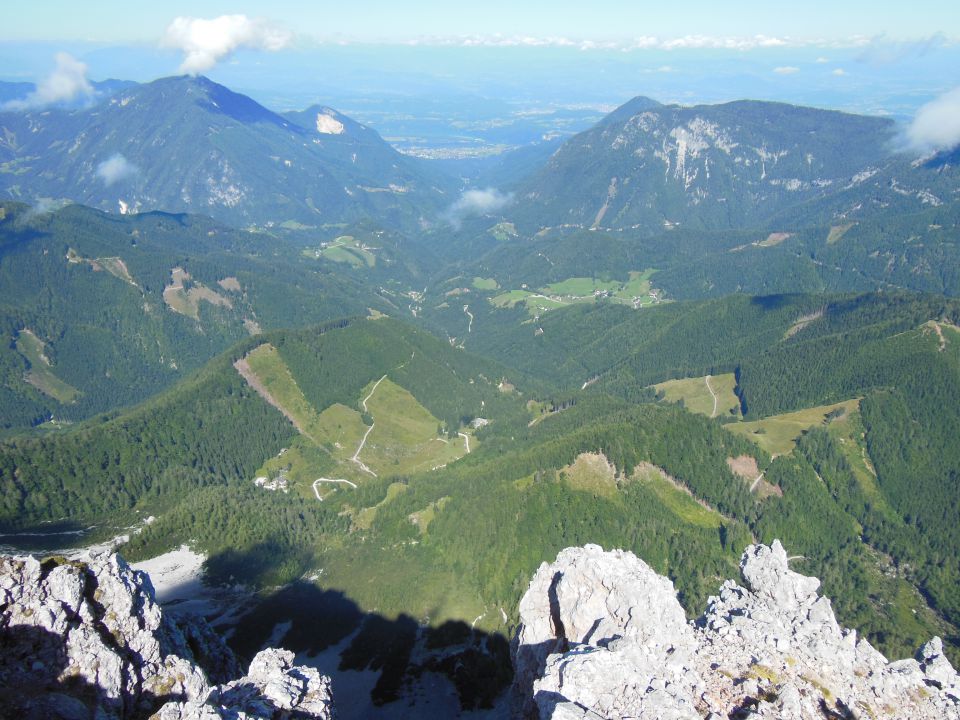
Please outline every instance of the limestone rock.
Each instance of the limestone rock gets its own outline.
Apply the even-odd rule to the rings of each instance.
[[[168,703],[154,716],[155,720],[207,720],[226,718],[241,720],[259,718],[265,719],[295,717],[327,720],[333,717],[333,705],[330,679],[312,668],[293,666],[293,653],[285,650],[269,649],[259,653],[252,662],[247,675],[214,689],[204,701]]]
[[[740,716],[793,719],[850,716],[880,718],[960,718],[960,678],[943,654],[940,639],[934,638],[911,659],[890,663],[866,641],[838,625],[829,600],[818,594],[819,580],[793,572],[781,543],[749,546],[742,557],[741,569],[746,588],[728,580],[708,602],[706,613],[694,623],[687,623],[671,583],[629,552],[605,552],[597,546],[565,549],[553,564],[542,564],[520,604],[521,625],[515,641],[515,708],[527,718],[691,718]]]
[[[212,688],[204,671],[197,665],[191,645],[207,660],[215,675],[236,674],[236,663],[226,646],[201,620],[190,621],[186,635],[162,614],[148,576],[132,569],[116,554],[93,552],[77,560],[49,559],[41,562],[32,557],[0,556],[0,716],[31,718],[97,718],[101,720],[148,716],[162,707],[183,705],[227,710],[223,717],[274,718],[278,709],[298,711],[300,717],[329,718],[332,711],[329,681],[311,668],[292,668],[292,654],[277,650],[266,651],[258,656],[246,678]],[[189,717],[221,717],[207,713]]]

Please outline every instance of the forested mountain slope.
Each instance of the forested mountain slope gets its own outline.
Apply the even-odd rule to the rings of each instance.
[[[31,202],[42,198],[67,199],[114,212],[161,210],[169,212],[201,212],[235,225],[292,223],[315,226],[372,218],[392,228],[417,226],[422,217],[432,217],[451,201],[441,176],[426,169],[417,161],[397,153],[374,132],[327,109],[317,111],[308,125],[274,113],[248,98],[202,77],[169,77],[126,89],[89,108],[68,110],[54,109],[0,113],[5,161],[0,176],[0,191],[8,198]]]
[[[641,227],[646,233],[673,226],[711,230],[758,226],[784,208],[828,194],[887,157],[894,124],[889,120],[775,103],[747,101],[687,107],[661,104],[638,97],[612,113],[593,128],[570,139],[517,193],[523,201],[511,215],[528,227],[564,225],[616,228]]]
[[[49,419],[72,421],[145,399],[191,372],[244,336],[270,328],[306,325],[350,314],[366,314],[369,308],[390,309],[357,276],[329,270],[337,265],[308,260],[278,237],[234,230],[204,217],[155,213],[121,217],[73,205],[52,213],[38,213],[19,203],[0,204],[0,385],[0,428],[24,428]]]
[[[213,579],[243,578],[259,586],[286,582],[323,567],[321,586],[342,591],[365,609],[442,620],[476,618],[481,628],[504,629],[529,572],[545,557],[574,542],[630,547],[675,579],[689,607],[697,607],[750,539],[780,539],[822,577],[842,616],[861,625],[882,646],[900,651],[936,631],[949,637],[958,618],[956,540],[943,523],[957,490],[951,484],[958,461],[949,443],[960,421],[934,408],[954,394],[960,334],[939,315],[937,326],[915,322],[954,306],[895,298],[834,298],[820,316],[816,297],[775,299],[742,298],[624,312],[621,321],[644,318],[607,357],[613,368],[580,392],[581,369],[550,363],[558,347],[532,354],[522,373],[464,353],[392,319],[358,320],[300,332],[269,333],[246,340],[186,382],[132,411],[41,438],[14,439],[0,446],[5,530],[22,529],[45,520],[70,518],[77,524],[126,525],[149,513],[157,518],[133,538],[127,552],[144,557],[190,540],[207,554]],[[656,379],[723,370],[740,369],[738,388],[748,407],[742,433],[735,417],[710,419],[664,403],[630,403],[597,390],[656,401],[654,390],[642,386]],[[847,410],[830,414],[796,437],[789,451],[770,454],[757,434],[746,427],[765,401],[774,412],[828,402],[836,395],[854,400]],[[840,348],[814,368],[822,383],[785,385],[791,356],[801,363],[820,342]],[[575,309],[553,313],[553,320],[597,326],[600,311],[618,316],[613,308]],[[608,325],[583,342],[581,361],[615,336]],[[878,357],[869,375],[849,374],[858,350]],[[901,466],[897,457],[937,456],[934,464]],[[927,369],[912,382],[897,373],[920,363]],[[311,630],[291,629],[304,649],[311,648]],[[690,339],[705,327],[716,328],[698,343]],[[245,359],[252,373],[237,372]]]

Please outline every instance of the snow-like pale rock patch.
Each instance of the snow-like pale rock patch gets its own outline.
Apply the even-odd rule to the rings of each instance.
[[[332,134],[336,135],[343,134],[345,125],[330,115],[323,113],[318,113],[316,119],[316,128],[319,133],[326,134]]]
[[[145,572],[149,575],[155,591],[156,602],[163,604],[176,600],[186,600],[193,599],[203,594],[202,569],[206,556],[192,551],[186,544],[177,549],[142,562],[131,564],[132,569]]]

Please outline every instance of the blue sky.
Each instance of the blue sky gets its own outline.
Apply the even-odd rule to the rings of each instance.
[[[510,103],[615,106],[640,93],[665,102],[716,102],[744,98],[768,99],[904,118],[960,82],[960,13],[946,0],[914,0],[910,3],[857,0],[809,0],[805,2],[688,0],[682,2],[499,0],[471,3],[430,0],[274,2],[215,1],[130,4],[129,0],[100,0],[82,5],[73,0],[47,0],[8,8],[0,28],[0,80],[40,81],[50,75],[57,53],[68,52],[86,66],[90,79],[118,78],[143,81],[184,72],[201,73],[278,109],[300,108],[317,101],[360,111],[370,99],[404,95],[413,104],[445,98],[446,108],[474,107],[463,98],[489,98]],[[209,19],[241,15],[244,27],[220,28],[204,48],[191,47],[190,29],[198,18]],[[177,18],[188,26],[172,33]]]
[[[7,7],[0,31],[0,41],[46,41],[57,40],[148,43],[157,40],[175,15],[210,17],[237,13],[267,18],[307,38],[397,42],[420,38],[489,35],[604,41],[638,37],[679,38],[695,35],[714,37],[747,37],[760,35],[804,41],[844,41],[855,36],[913,40],[939,33],[955,37],[960,35],[960,14],[951,0],[914,0],[908,3],[879,0],[807,0],[801,3],[772,0],[686,0],[682,3],[639,0],[595,0],[591,2],[560,0],[486,0],[481,3],[459,3],[436,0],[380,0],[299,2],[277,0],[267,3],[238,0],[195,2],[131,3],[127,0],[100,0],[82,5],[73,0],[48,0]]]

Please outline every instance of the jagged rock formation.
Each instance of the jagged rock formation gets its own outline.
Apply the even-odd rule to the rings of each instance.
[[[247,676],[218,686],[210,685],[239,674],[232,654],[203,621],[189,622],[184,631],[162,616],[148,576],[132,569],[116,554],[93,553],[79,561],[49,559],[41,562],[31,557],[0,557],[0,717],[81,719],[95,717],[99,720],[154,717],[169,720],[288,717],[293,713],[302,718],[332,718],[331,682],[311,668],[292,668],[293,654],[280,650],[265,650],[254,658]],[[207,672],[196,664],[201,657],[206,662]]]
[[[210,720],[223,717],[258,718],[290,717],[328,719],[332,717],[332,698],[329,677],[321,676],[315,668],[293,666],[294,653],[285,650],[269,649],[261,652],[253,659],[247,676],[213,689],[204,700],[165,704],[155,716],[153,720]]]
[[[818,595],[819,580],[790,571],[783,547],[776,541],[770,546],[749,546],[740,561],[746,588],[731,580],[723,583],[718,597],[711,597],[705,614],[694,623],[687,623],[671,583],[629,552],[606,552],[594,545],[563,550],[554,563],[541,565],[520,605],[521,624],[515,643],[515,699],[517,711],[527,718],[723,718],[739,716],[766,718],[960,718],[960,679],[944,655],[937,637],[918,650],[918,658],[889,662],[864,639],[837,624],[829,599]]]

